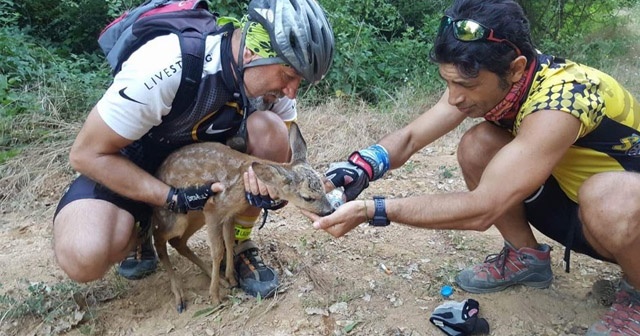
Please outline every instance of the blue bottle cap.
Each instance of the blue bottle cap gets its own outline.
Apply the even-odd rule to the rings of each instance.
[[[453,288],[450,286],[446,285],[442,287],[440,292],[442,296],[446,298],[450,297],[453,293]]]

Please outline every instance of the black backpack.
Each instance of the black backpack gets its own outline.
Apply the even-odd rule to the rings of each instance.
[[[98,41],[115,76],[120,70],[122,65],[132,53],[145,43],[156,37],[173,33],[178,34],[182,57],[182,71],[181,80],[169,114],[174,116],[181,113],[170,113],[176,111],[181,112],[187,110],[195,101],[202,75],[204,62],[205,39],[209,35],[232,30],[223,28],[216,24],[217,14],[209,11],[206,1],[202,0],[146,0],[143,4],[123,14],[105,27],[99,35]]]

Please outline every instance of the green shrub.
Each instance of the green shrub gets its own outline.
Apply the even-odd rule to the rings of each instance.
[[[29,37],[16,27],[0,28],[0,107],[0,117],[13,116],[30,111],[34,112],[47,109],[52,106],[57,110],[61,110],[72,119],[85,112],[95,101],[98,91],[103,91],[109,78],[108,71],[103,60],[95,57],[71,55],[64,57],[58,55],[59,50],[45,48],[30,41]]]
[[[396,7],[383,0],[349,0],[345,1],[329,0],[323,2],[334,31],[336,43],[336,51],[333,65],[325,80],[311,88],[303,89],[305,99],[313,103],[323,101],[325,96],[343,97],[347,99],[360,99],[376,104],[390,97],[396,89],[418,80],[424,80],[433,68],[428,59],[428,53],[430,49],[430,40],[424,38],[423,31],[405,26],[402,18]]]
[[[533,39],[539,49],[546,53],[564,57],[596,67],[606,66],[610,56],[626,53],[627,49],[626,36],[618,29],[625,23],[625,15],[620,15],[622,9],[636,5],[638,0],[569,0],[546,2],[535,0],[520,0],[519,2],[527,14],[530,21]]]
[[[107,2],[103,0],[33,0],[31,1],[16,2],[16,8],[20,16],[19,23],[20,27],[28,31],[30,35],[42,41],[50,41],[53,46],[72,53],[94,52],[98,47],[96,38],[101,29],[109,22]]]
[[[429,63],[428,55],[439,19],[451,0],[420,2],[406,0],[321,0],[335,31],[336,51],[334,64],[326,79],[314,87],[303,87],[301,97],[311,103],[323,101],[327,96],[361,100],[376,104],[390,98],[394,91],[405,85],[430,89],[439,81],[434,65]],[[0,111],[0,115],[14,115],[33,109],[32,85],[43,85],[48,81],[68,87],[62,90],[77,92],[72,81],[99,88],[88,73],[97,71],[102,79],[102,69],[96,70],[96,64],[105,64],[96,44],[97,33],[111,20],[144,0],[37,0],[22,2],[11,0],[0,0],[0,20],[5,28],[19,25],[21,34],[0,34],[0,48],[10,48],[0,52],[4,59],[0,60],[0,100],[5,111]],[[553,1],[519,0],[531,20],[534,41],[540,50],[598,67],[607,61],[606,54],[625,52],[625,41],[619,38],[616,30],[620,22],[619,9],[636,4],[637,0],[573,0]],[[238,17],[246,13],[247,0],[208,0],[210,8],[222,14]],[[62,95],[70,110],[82,110],[71,95]],[[52,49],[52,53],[44,53],[45,47]]]
[[[425,18],[434,17],[432,16],[439,17],[443,15],[443,9],[447,7],[451,3],[450,0],[422,1],[406,0],[389,0],[389,3],[393,5],[397,9],[405,27],[412,27],[416,29],[423,29],[425,22]]]

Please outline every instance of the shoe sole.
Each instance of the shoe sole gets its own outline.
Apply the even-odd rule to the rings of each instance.
[[[522,285],[538,289],[544,289],[548,288],[551,284],[553,279],[545,280],[546,281],[531,282],[523,281],[510,283],[490,288],[481,288],[469,286],[464,285],[459,282],[456,277],[456,282],[459,287],[468,292],[476,294],[492,293],[504,290],[509,287],[517,285]]]

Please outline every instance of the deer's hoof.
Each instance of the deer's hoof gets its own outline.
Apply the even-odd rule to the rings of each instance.
[[[181,313],[185,311],[186,309],[186,303],[183,301],[182,301],[177,305],[176,309],[177,308],[178,313]]]

